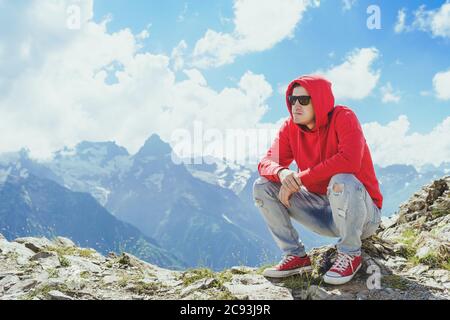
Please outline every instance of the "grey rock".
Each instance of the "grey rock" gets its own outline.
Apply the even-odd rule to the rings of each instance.
[[[414,275],[417,276],[421,274],[429,269],[429,266],[421,264],[418,265],[410,269],[407,273],[414,276]]]
[[[71,266],[74,266],[78,268],[82,271],[85,271],[93,273],[101,273],[102,269],[97,265],[91,262],[87,259],[81,257],[71,256],[66,256],[67,260],[69,261]]]
[[[42,259],[46,259],[52,257],[56,257],[56,254],[54,252],[42,251],[37,253],[30,258],[30,261],[37,261]]]
[[[37,285],[37,280],[33,279],[28,279],[26,280],[20,281],[15,284],[10,288],[7,291],[8,294],[13,294],[17,293],[26,292]]]
[[[13,241],[22,244],[27,248],[31,250],[36,253],[45,250],[47,246],[48,247],[52,245],[52,244],[48,239],[44,238],[23,237],[22,238],[18,238]]]
[[[51,290],[53,291],[49,291],[48,294],[50,300],[73,300],[73,298],[61,292],[56,290]]]
[[[18,276],[14,275],[7,275],[1,280],[0,281],[0,292],[8,291],[9,289],[17,283],[20,282],[20,278]]]
[[[210,288],[215,285],[217,284],[217,280],[213,278],[210,278],[206,279],[201,279],[192,284],[185,288],[180,292],[181,297],[185,297],[190,294],[196,291],[200,290],[204,290]]]
[[[53,240],[53,244],[57,246],[68,247],[74,247],[76,246],[74,242],[71,240],[67,238],[58,236]]]

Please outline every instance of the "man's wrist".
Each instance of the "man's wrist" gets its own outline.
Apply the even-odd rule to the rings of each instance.
[[[283,182],[284,178],[288,175],[290,170],[285,168],[282,169],[281,168],[279,172],[278,170],[278,177],[280,180],[280,182]]]

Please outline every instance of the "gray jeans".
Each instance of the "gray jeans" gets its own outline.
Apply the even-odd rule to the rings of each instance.
[[[298,192],[294,193],[290,199],[291,208],[287,208],[278,200],[278,195],[281,185],[262,177],[255,181],[253,191],[255,203],[261,212],[276,243],[285,255],[305,255],[305,249],[292,223],[291,217],[309,229],[321,235],[340,238],[337,245],[338,251],[343,253],[361,255],[361,239],[367,238],[375,233],[381,221],[381,210],[376,206],[362,183],[353,174],[336,174],[330,181],[327,191],[327,196],[309,192],[304,186]]]

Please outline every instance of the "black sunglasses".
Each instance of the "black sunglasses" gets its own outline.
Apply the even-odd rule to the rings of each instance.
[[[311,100],[311,96],[301,95],[303,96],[296,96],[290,95],[289,97],[288,95],[289,103],[294,106],[297,100],[300,104],[301,105],[305,106],[309,105]]]

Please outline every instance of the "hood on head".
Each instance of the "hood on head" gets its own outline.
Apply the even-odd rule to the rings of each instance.
[[[289,85],[286,92],[286,102],[288,110],[292,119],[292,108],[289,102],[288,96],[292,94],[294,84],[298,83],[301,86],[305,88],[311,97],[314,109],[316,120],[316,125],[312,132],[313,132],[324,126],[328,123],[328,113],[333,110],[335,99],[331,87],[332,85],[330,81],[319,75],[305,75],[307,76],[302,76],[292,81]],[[310,132],[312,131],[307,130],[306,126],[298,125],[300,129],[306,132]]]

